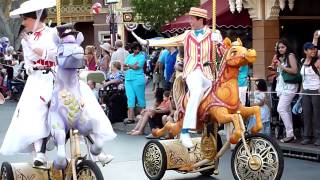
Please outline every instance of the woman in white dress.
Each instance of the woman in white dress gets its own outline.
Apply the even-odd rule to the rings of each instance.
[[[43,73],[44,66],[51,67],[55,66],[55,60],[57,49],[53,40],[54,38],[54,33],[53,29],[46,26],[44,22],[47,16],[47,10],[35,9],[31,6],[30,2],[38,2],[40,1],[31,0],[22,4],[20,8],[10,13],[10,16],[16,16],[20,15],[22,19],[22,24],[25,28],[25,32],[31,32],[31,34],[23,34],[22,45],[26,71],[29,76],[18,104],[15,111],[10,125],[0,150],[0,153],[6,155],[12,155],[18,153],[26,153],[35,150],[36,154],[35,161],[44,162],[44,153],[41,153],[41,147],[43,143],[43,139],[49,136],[49,130],[46,121],[47,120],[48,104],[51,98],[53,86],[54,77],[52,73]],[[54,3],[44,3],[44,8],[54,6]],[[29,9],[27,11],[22,9],[23,5]]]
[[[31,32],[31,34],[23,36],[22,42],[22,46],[24,54],[25,66],[28,76],[29,74],[25,87],[15,111],[10,125],[7,132],[0,150],[0,153],[4,155],[12,155],[18,153],[25,153],[36,152],[35,165],[42,165],[46,161],[44,153],[45,141],[50,134],[50,130],[47,123],[48,109],[48,105],[51,99],[54,83],[54,77],[52,73],[44,73],[43,69],[46,67],[54,67],[57,53],[57,46],[55,42],[57,35],[56,29],[47,27],[44,22],[47,15],[45,8],[54,7],[56,0],[49,0],[38,2],[41,0],[29,0],[20,5],[21,7],[11,12],[9,16],[16,17],[22,17],[22,24],[27,32]],[[112,139],[116,136],[108,119],[99,105],[89,87],[84,83],[80,83],[81,95],[85,104],[89,105],[84,107],[82,118],[87,118],[97,122],[95,127],[91,133],[98,134],[102,136],[104,140]],[[110,161],[110,157],[107,156],[107,161]]]

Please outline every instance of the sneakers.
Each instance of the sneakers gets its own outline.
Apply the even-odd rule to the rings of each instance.
[[[285,143],[287,143],[291,142],[296,139],[295,136],[291,136],[293,137],[286,137],[280,140],[280,142]]]
[[[181,133],[180,136],[181,143],[187,148],[191,148],[195,146],[194,145],[192,141],[189,133]]]
[[[303,145],[311,144],[312,143],[311,139],[305,139],[301,141],[300,144]]]

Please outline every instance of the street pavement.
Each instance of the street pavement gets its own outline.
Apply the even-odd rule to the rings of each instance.
[[[112,154],[115,158],[111,163],[106,166],[101,168],[105,179],[112,180],[142,180],[146,179],[142,165],[142,153],[144,145],[147,141],[144,136],[130,136],[120,131],[116,131],[118,135],[114,140],[105,143],[104,148],[105,152]],[[301,160],[290,158],[285,158],[285,166],[282,178],[284,180],[314,180],[319,179],[320,175],[319,168],[320,170],[320,163],[316,162]],[[206,177],[202,176],[198,173],[192,174],[180,174],[174,171],[167,171],[163,179],[177,179],[216,180],[229,180],[233,179],[231,171],[231,153],[229,150],[220,160],[220,164],[219,169],[220,173],[218,176]],[[1,145],[10,121],[17,102],[7,101],[4,105],[0,105],[0,120],[1,124],[0,129],[0,142]],[[32,162],[32,157],[29,155],[24,155],[6,156],[0,155],[0,163],[5,161],[14,162]],[[52,160],[55,154],[55,150],[51,152],[48,152],[48,158]]]

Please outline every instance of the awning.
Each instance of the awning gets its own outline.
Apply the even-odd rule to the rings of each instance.
[[[233,14],[230,12],[228,2],[227,0],[217,0],[217,10],[216,14],[217,20],[217,27],[220,28],[244,28],[251,27],[252,22],[249,15],[247,10],[245,9],[242,10],[240,14],[236,12]],[[167,24],[161,28],[161,32],[164,33],[181,33],[190,28],[189,20],[189,16],[185,15],[178,17],[173,21],[168,24]],[[209,21],[208,19],[209,26],[212,26],[212,0],[208,0],[200,6],[202,8],[207,10],[208,11]]]

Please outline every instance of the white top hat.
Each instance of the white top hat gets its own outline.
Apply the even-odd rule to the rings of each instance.
[[[20,15],[28,13],[37,11],[43,9],[53,7],[56,5],[56,0],[29,0],[21,4],[19,8],[14,10],[10,12],[10,17],[15,18],[19,17]]]

